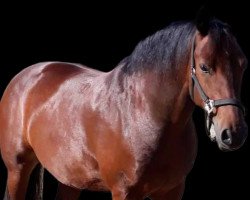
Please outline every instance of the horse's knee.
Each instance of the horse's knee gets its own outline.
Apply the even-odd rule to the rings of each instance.
[[[126,193],[123,189],[116,187],[114,188],[113,188],[111,192],[112,194],[112,200],[127,200],[126,195]]]
[[[141,195],[139,193],[129,192],[129,189],[128,191],[126,190],[112,190],[112,200],[141,200],[143,199]]]
[[[7,185],[6,186],[5,192],[3,200],[10,200],[10,198]]]

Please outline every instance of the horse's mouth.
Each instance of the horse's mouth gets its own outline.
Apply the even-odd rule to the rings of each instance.
[[[205,115],[206,125],[206,131],[208,136],[212,142],[217,142],[217,144],[220,150],[225,152],[228,151],[234,151],[240,148],[244,143],[246,139],[248,130],[247,126],[243,126],[243,128],[237,130],[240,132],[234,132],[233,130],[229,129],[224,129],[222,132],[222,130],[218,128],[218,127],[216,123],[215,124],[213,118],[206,116]]]
[[[228,146],[221,142],[218,142],[218,146],[220,150],[224,152],[228,152],[238,150],[241,146],[234,147]]]
[[[216,134],[215,127],[213,121],[210,117],[206,115],[205,117],[206,123],[206,131],[208,136],[212,142],[216,142]]]

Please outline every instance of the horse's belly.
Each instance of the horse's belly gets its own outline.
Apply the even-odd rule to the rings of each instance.
[[[101,178],[99,171],[99,166],[94,154],[89,148],[88,139],[85,131],[82,127],[80,119],[81,111],[78,110],[78,114],[72,111],[67,112],[72,115],[64,116],[57,112],[48,112],[45,110],[39,113],[30,123],[29,133],[27,134],[29,142],[31,145],[38,159],[41,163],[56,179],[65,184],[73,186],[77,188],[87,188],[93,190],[107,190]],[[65,110],[66,108],[58,110]]]
[[[46,145],[42,143],[42,140],[40,140],[40,144],[36,144],[32,147],[38,159],[45,168],[59,181],[66,185],[73,186],[77,188],[82,189],[87,188],[91,190],[107,190],[105,185],[102,180],[99,172],[99,168],[98,164],[96,160],[86,148],[86,144],[78,144],[72,140],[66,138],[65,143],[61,141],[64,139],[58,139],[57,141],[51,140],[46,140]]]
[[[81,189],[85,189],[97,191],[104,191],[108,190],[107,187],[101,178],[98,167],[98,165],[95,159],[88,155],[83,155],[82,159],[78,161],[78,158],[75,158],[73,154],[70,154],[71,158],[66,161],[67,157],[63,161],[62,160],[56,168],[54,164],[47,163],[44,164],[45,166],[51,174],[53,174],[56,179],[66,185],[72,186]]]

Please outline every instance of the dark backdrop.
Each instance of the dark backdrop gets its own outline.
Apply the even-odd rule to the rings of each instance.
[[[107,3],[77,4],[73,2],[69,3],[53,3],[19,4],[5,5],[1,6],[0,29],[0,60],[0,90],[1,94],[13,76],[26,67],[32,64],[43,61],[63,61],[81,63],[97,69],[107,71],[112,69],[121,59],[130,54],[137,43],[147,36],[177,20],[193,20],[198,9],[203,3],[196,4],[191,2],[183,3],[179,2],[161,3],[154,1],[135,6],[132,2],[122,1],[115,3]],[[235,152],[225,153],[221,152],[215,144],[211,143],[205,134],[203,112],[197,108],[194,114],[199,140],[198,154],[193,171],[188,175],[184,200],[203,199],[234,199],[238,200],[245,199],[250,199],[249,184],[249,142],[247,141],[244,147]],[[211,5],[213,13],[220,19],[230,24],[243,50],[249,59],[250,47],[248,20],[250,16],[248,5],[237,2],[218,5],[218,3]],[[56,189],[56,181],[46,172],[45,181],[45,199],[52,199]],[[248,68],[244,78],[242,98],[245,105],[249,107],[248,86],[250,77]],[[110,194],[83,192],[82,199],[110,199]],[[3,194],[6,177],[6,170],[1,160],[0,167],[0,199]],[[247,121],[249,125],[249,115]]]

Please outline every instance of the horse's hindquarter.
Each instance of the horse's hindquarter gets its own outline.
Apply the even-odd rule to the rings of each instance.
[[[12,135],[18,138],[15,143],[6,140],[1,143],[10,143],[16,146],[20,146],[23,151],[32,147],[39,161],[59,180],[68,184],[73,183],[74,186],[81,187],[83,183],[79,179],[81,176],[83,182],[85,177],[89,182],[84,184],[91,184],[94,182],[98,186],[98,181],[99,175],[97,170],[98,166],[91,152],[88,151],[86,142],[85,128],[82,123],[83,118],[83,114],[88,115],[88,109],[83,109],[88,102],[91,95],[88,92],[94,78],[101,75],[103,73],[90,69],[81,67],[77,65],[64,63],[45,63],[27,68],[14,78],[9,85],[3,97],[2,101],[5,106],[4,116],[5,120],[11,119],[12,121],[5,127],[4,135]],[[18,148],[16,154],[22,152]],[[12,137],[5,137],[7,140]],[[92,172],[87,174],[86,171]],[[16,124],[15,128],[12,124]]]

